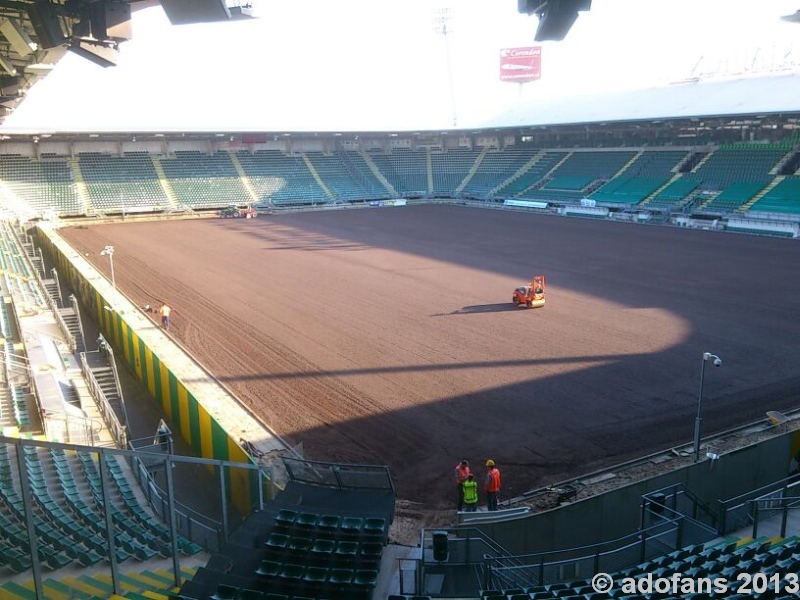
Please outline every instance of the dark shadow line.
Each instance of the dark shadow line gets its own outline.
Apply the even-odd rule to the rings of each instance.
[[[463,363],[453,364],[418,365],[387,367],[377,367],[360,369],[285,373],[281,374],[270,374],[231,376],[217,376],[218,381],[228,383],[239,381],[254,381],[259,380],[270,381],[327,377],[337,377],[401,373],[414,373],[444,370],[457,370],[483,368],[518,367],[537,365],[562,364],[576,364],[588,362],[603,362],[611,360],[616,361],[623,359],[639,357],[643,354],[620,354],[612,355],[578,357],[563,359],[533,359]]]

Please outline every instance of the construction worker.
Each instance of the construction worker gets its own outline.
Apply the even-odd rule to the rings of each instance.
[[[497,497],[501,487],[501,483],[500,472],[492,458],[486,461],[486,466],[488,469],[485,481],[485,490],[487,498],[487,510],[492,511],[498,510],[497,501]]]
[[[474,476],[470,473],[462,485],[463,495],[463,500],[466,512],[474,512],[477,510],[478,496],[478,483],[474,480]]]
[[[464,490],[462,485],[467,479],[470,474],[469,464],[467,460],[463,459],[455,468],[455,477],[457,488],[458,499],[457,504],[457,509],[459,512],[463,510],[464,500]]]
[[[107,356],[108,352],[108,347],[107,342],[101,332],[100,334],[99,332],[97,340],[98,352],[102,355]]]
[[[159,312],[161,319],[162,326],[165,330],[169,330],[170,322],[170,317],[171,309],[166,303],[162,303],[161,308],[160,306]]]

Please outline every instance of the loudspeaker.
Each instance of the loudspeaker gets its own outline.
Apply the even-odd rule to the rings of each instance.
[[[67,38],[62,29],[59,18],[54,6],[47,0],[39,0],[28,6],[26,11],[38,40],[39,46],[45,49],[51,49],[62,45],[67,42]]]

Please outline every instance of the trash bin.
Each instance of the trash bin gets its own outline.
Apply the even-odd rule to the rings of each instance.
[[[433,534],[433,557],[435,561],[440,562],[446,561],[448,558],[448,547],[447,532],[443,531],[435,531]]]

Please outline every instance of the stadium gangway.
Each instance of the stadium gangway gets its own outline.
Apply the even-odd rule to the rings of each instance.
[[[114,378],[117,398],[111,400],[107,395],[101,384],[97,379],[88,359],[87,352],[81,352],[80,357],[82,371],[90,393],[95,400],[96,404],[106,426],[119,447],[127,447],[127,415],[124,400],[114,357],[113,350],[106,343],[105,350],[91,353],[100,356],[105,356]],[[120,416],[112,405],[112,400],[118,400]]]
[[[718,533],[724,535],[741,528],[751,525],[755,526],[753,508],[760,506],[759,501],[765,505],[767,501],[782,498],[788,498],[795,494],[800,482],[800,473],[796,473],[790,476],[732,498],[718,501],[719,520]]]
[[[617,539],[595,544],[539,553],[504,557],[489,557],[485,558],[486,589],[508,588],[508,583],[513,583],[513,587],[526,587],[564,582],[576,579],[576,575],[591,577],[595,574],[603,572],[616,572],[645,562],[655,556],[659,556],[682,547],[688,543],[704,543],[716,538],[716,533],[706,528],[696,529],[690,520],[682,516],[674,518],[665,518],[661,522]]]
[[[786,539],[791,524],[793,531],[797,532],[800,521],[800,496],[782,496],[777,497],[762,498],[748,501],[747,514],[752,515],[752,531],[751,535],[754,539],[758,539],[759,534],[763,532],[764,526],[775,525],[774,521],[779,521],[777,535],[770,530],[771,537],[778,536]]]

